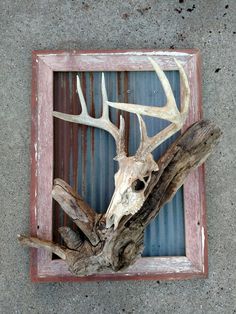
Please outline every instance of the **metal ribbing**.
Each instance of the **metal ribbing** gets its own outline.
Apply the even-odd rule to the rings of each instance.
[[[113,176],[117,169],[117,164],[113,159],[115,155],[115,146],[113,138],[106,131],[61,121],[54,120],[54,177],[59,177],[68,181],[97,212],[104,212],[108,206],[114,189]],[[160,214],[148,227],[145,233],[145,248],[142,256],[162,256],[185,255],[184,229],[183,192],[181,188],[172,201],[161,209]],[[166,99],[162,87],[154,72],[105,72],[105,78],[109,100],[156,106],[164,106]],[[59,111],[69,113],[77,114],[81,111],[76,90],[76,73],[55,73],[54,84],[54,108]],[[101,104],[101,72],[84,72],[79,74],[89,113],[95,117],[99,117],[102,111]],[[129,144],[129,154],[134,154],[139,144],[140,139],[138,122],[135,114],[124,113],[127,129],[126,140]],[[149,135],[155,134],[168,125],[167,121],[149,117],[144,117]],[[179,104],[179,75],[177,71],[165,72],[172,87],[178,106]],[[54,230],[63,224],[71,225],[70,219],[66,218],[59,206],[54,203]],[[154,151],[154,156],[157,160],[176,137],[176,134]],[[114,109],[110,109],[110,115],[113,122],[118,124],[120,112]],[[58,233],[54,231],[54,240],[59,240]]]

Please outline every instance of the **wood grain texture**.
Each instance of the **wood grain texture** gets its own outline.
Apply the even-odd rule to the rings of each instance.
[[[99,238],[94,229],[95,219],[96,219],[96,215],[94,211],[73,189],[66,183],[60,179],[54,179],[54,186],[52,192],[52,196],[61,206],[66,214],[73,219],[73,221],[79,228],[94,246],[99,243]]]
[[[43,201],[35,192],[52,186],[52,172],[51,167],[53,147],[52,136],[52,122],[51,118],[52,104],[52,79],[53,71],[112,71],[151,70],[151,66],[146,60],[146,56],[151,54],[164,69],[176,69],[172,57],[178,58],[183,65],[190,81],[191,97],[190,115],[184,128],[186,128],[202,116],[201,97],[200,62],[198,50],[180,50],[176,51],[170,50],[148,50],[130,51],[74,51],[70,52],[58,51],[34,51],[33,56],[32,102],[32,139],[31,160],[32,164],[31,173],[31,228],[32,235],[50,240],[52,236],[52,224],[51,217],[52,213],[51,196],[47,191]],[[204,177],[203,166],[194,172],[190,177],[184,187],[184,194],[186,210],[185,217],[187,257],[183,257],[190,261],[182,268],[182,258],[141,258],[128,272],[87,276],[83,277],[74,277],[69,274],[63,261],[59,260],[52,260],[51,254],[38,250],[32,250],[31,269],[31,277],[33,281],[67,281],[138,279],[180,279],[207,276],[207,245],[205,212]],[[37,157],[38,145],[48,153],[44,155],[47,167],[44,169],[42,159]],[[43,131],[46,137],[44,146],[38,142],[42,139]],[[168,268],[169,262],[176,259],[175,267]],[[37,179],[41,174],[46,182]],[[47,110],[42,108],[48,103]],[[44,76],[48,77],[46,85]],[[43,111],[46,117],[41,114],[38,113]],[[167,267],[160,267],[166,263]],[[48,121],[46,126],[44,118]],[[194,206],[190,205],[194,201]],[[198,189],[194,190],[195,185]],[[196,249],[196,240],[198,244]]]

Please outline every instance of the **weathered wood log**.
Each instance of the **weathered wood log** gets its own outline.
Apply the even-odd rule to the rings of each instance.
[[[64,227],[60,228],[60,232],[64,239],[67,246],[66,248],[50,242],[31,237],[19,236],[20,243],[35,247],[42,247],[53,252],[66,261],[71,272],[76,275],[86,275],[101,272],[118,271],[123,269],[134,263],[140,256],[143,250],[144,230],[149,223],[158,213],[161,207],[172,198],[184,182],[190,171],[202,164],[210,154],[218,142],[221,135],[221,130],[212,123],[208,121],[203,120],[194,124],[182,135],[177,139],[158,161],[159,171],[153,173],[147,189],[145,193],[146,199],[141,209],[133,216],[125,216],[120,222],[117,228],[106,228],[105,216],[96,214],[63,180],[56,180],[53,190],[53,196],[85,235],[86,239],[82,240],[78,234],[68,228]]]
[[[61,236],[66,244],[66,246],[70,249],[74,250],[78,250],[82,245],[84,241],[82,240],[80,236],[79,231],[76,232],[71,229],[72,228],[66,227],[60,227],[58,230]]]
[[[52,197],[59,203],[62,208],[73,220],[73,221],[86,236],[93,246],[99,243],[99,239],[94,229],[94,225],[96,220],[96,216],[97,216],[95,212],[67,183],[60,179],[54,179],[54,186],[52,192]]]

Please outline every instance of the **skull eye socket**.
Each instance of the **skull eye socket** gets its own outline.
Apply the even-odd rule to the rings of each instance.
[[[142,191],[145,187],[145,183],[142,181],[138,179],[136,180],[132,183],[132,187],[131,185],[133,191],[138,192]]]
[[[145,176],[144,179],[145,183],[146,182],[149,180],[149,176]]]

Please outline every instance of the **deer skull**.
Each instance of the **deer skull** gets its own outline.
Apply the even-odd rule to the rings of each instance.
[[[152,154],[148,154],[147,158],[144,160],[135,158],[137,156],[124,157],[119,160],[119,168],[118,172],[114,175],[115,183],[115,190],[111,201],[106,214],[107,228],[114,224],[114,228],[116,229],[122,217],[128,215],[133,215],[140,209],[144,202],[145,198],[144,194],[150,180],[152,171],[157,171],[158,167],[157,163],[153,159]]]
[[[176,104],[175,99],[168,80],[158,64],[152,58],[148,58],[161,82],[167,98],[167,104],[163,107],[149,107],[135,104],[119,103],[108,101],[105,84],[104,73],[102,77],[101,87],[103,103],[103,112],[101,118],[94,118],[88,115],[86,103],[81,88],[79,77],[77,77],[77,89],[81,105],[82,111],[80,115],[71,115],[58,112],[54,112],[53,115],[66,121],[84,124],[89,126],[101,128],[109,132],[115,138],[117,150],[117,155],[116,159],[119,164],[119,169],[115,176],[115,190],[109,206],[105,216],[107,229],[112,226],[116,229],[123,216],[134,215],[143,205],[145,198],[145,193],[153,171],[158,171],[158,167],[152,156],[151,152],[158,146],[168,138],[181,129],[188,113],[190,93],[189,84],[184,70],[181,64],[176,60],[175,61],[180,73],[181,82],[183,87],[181,111],[179,111]],[[118,128],[109,120],[109,106],[118,109],[130,112],[137,114],[139,122],[141,138],[139,147],[135,155],[127,157],[125,150],[124,131],[125,133],[124,119],[120,116],[120,128]],[[160,118],[173,122],[159,133],[151,137],[147,135],[146,127],[141,115],[145,115]]]

